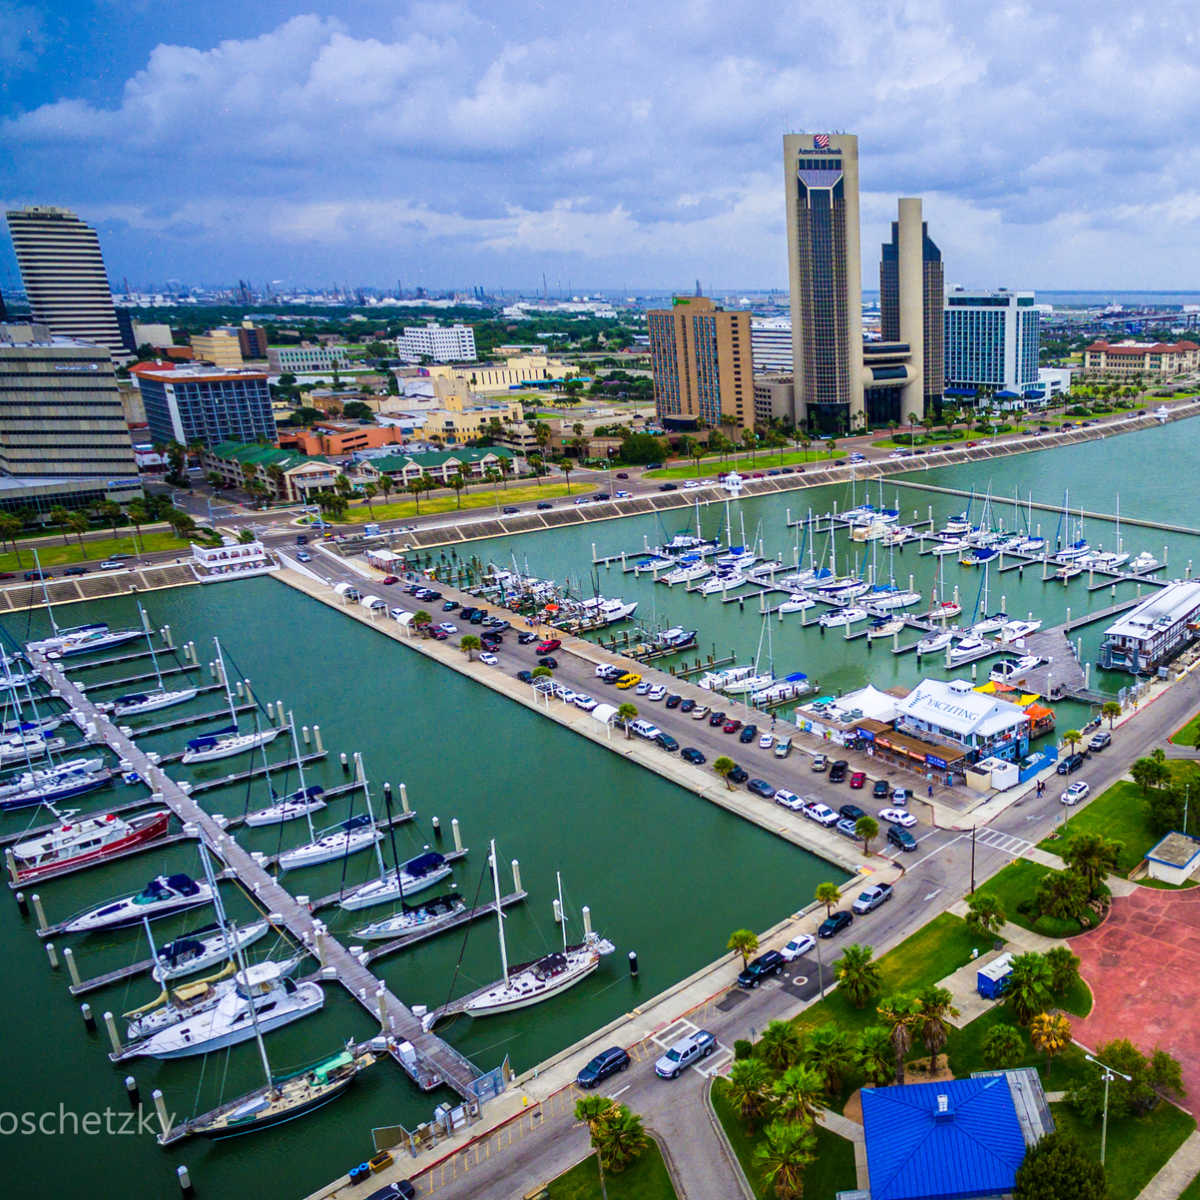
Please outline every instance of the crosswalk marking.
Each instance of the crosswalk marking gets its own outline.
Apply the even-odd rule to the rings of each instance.
[[[976,839],[977,843],[993,848],[998,849],[1015,857],[1020,857],[1033,848],[1033,843],[1025,839],[986,826],[976,831]]]

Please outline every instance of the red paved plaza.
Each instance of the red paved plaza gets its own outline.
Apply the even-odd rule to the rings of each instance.
[[[1197,1019],[1197,984],[1200,979],[1200,887],[1176,892],[1139,887],[1132,895],[1115,899],[1108,919],[1098,929],[1070,940],[1071,949],[1081,958],[1081,973],[1093,991],[1094,1007],[1087,1019],[1073,1019],[1074,1038],[1090,1048],[1117,1038],[1127,1038],[1145,1054],[1160,1046],[1179,1060],[1188,1094],[1183,1104],[1192,1112],[1200,1095],[1200,1023]]]

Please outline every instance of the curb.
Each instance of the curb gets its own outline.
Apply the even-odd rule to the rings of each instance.
[[[714,1080],[710,1080],[709,1085],[703,1092],[704,1107],[717,1140],[730,1164],[734,1175],[738,1182],[744,1200],[756,1200],[755,1194],[732,1147],[712,1104],[711,1096]]]

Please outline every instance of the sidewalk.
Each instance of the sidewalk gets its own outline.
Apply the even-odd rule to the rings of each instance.
[[[1189,1136],[1139,1194],[1138,1200],[1176,1200],[1187,1186],[1200,1174],[1200,1129]]]

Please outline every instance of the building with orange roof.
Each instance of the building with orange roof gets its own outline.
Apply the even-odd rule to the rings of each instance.
[[[1114,378],[1125,378],[1145,376],[1170,377],[1194,370],[1200,365],[1200,344],[1186,340],[1173,343],[1152,343],[1125,341],[1115,343],[1099,340],[1086,347],[1084,354],[1084,368],[1087,375]]]

